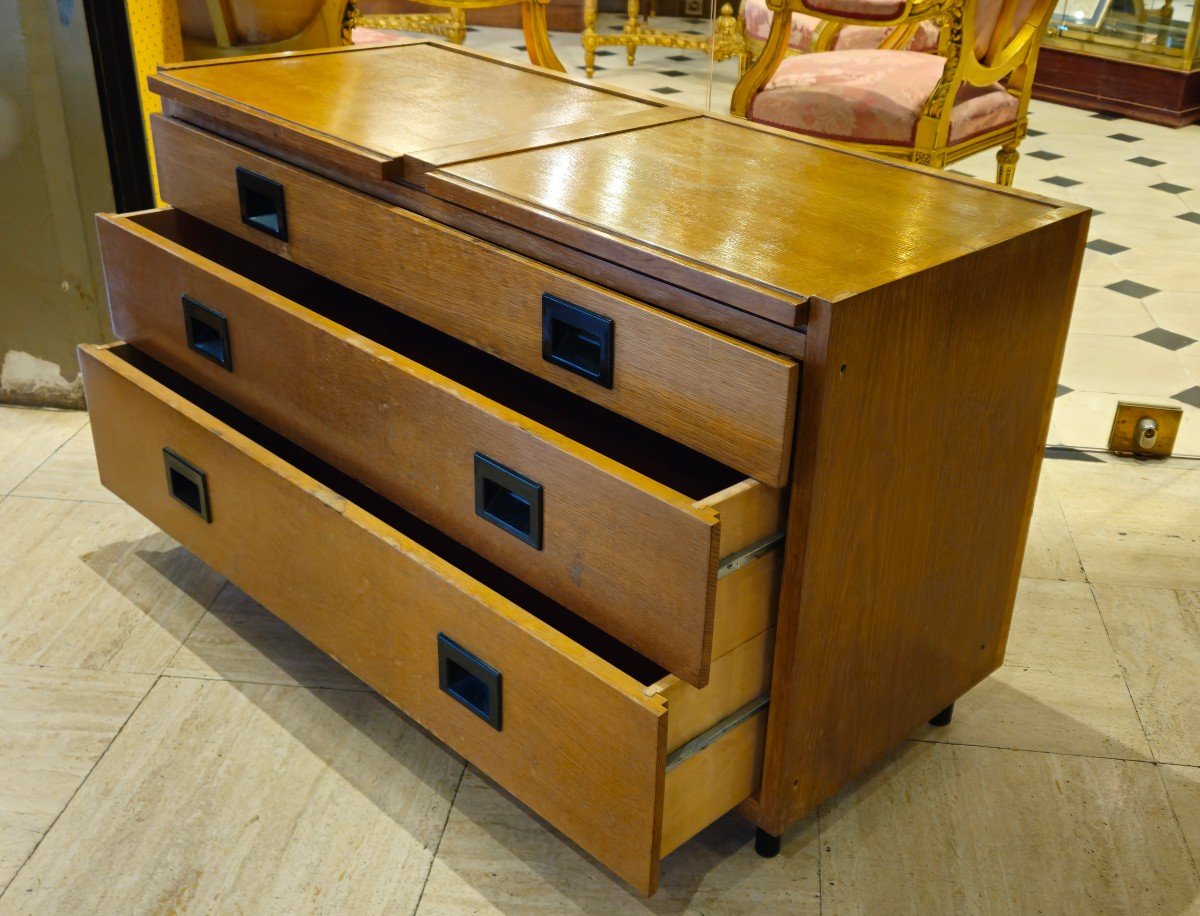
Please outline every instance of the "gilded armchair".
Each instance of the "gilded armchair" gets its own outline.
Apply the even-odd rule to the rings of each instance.
[[[1055,0],[768,0],[774,15],[764,51],[736,85],[731,106],[732,114],[801,133],[818,136],[871,152],[938,167],[997,145],[997,182],[1011,186],[1018,157],[1017,146],[1026,134],[1028,108],[1038,50]],[[869,24],[896,28],[880,48],[788,56],[791,12],[798,12],[842,25]],[[937,55],[895,49],[894,44],[904,28],[930,20],[941,26]]]
[[[896,28],[878,27],[871,25],[845,25],[820,19],[803,13],[793,12],[791,16],[791,32],[789,40],[789,52],[802,53],[821,50],[846,50],[881,47],[887,39],[892,38],[889,46],[924,52],[936,51],[938,44],[938,30],[935,21],[928,20]],[[773,16],[767,0],[741,0],[738,19],[744,47],[743,73],[747,64],[761,56],[769,33]],[[893,34],[902,30],[902,34]]]

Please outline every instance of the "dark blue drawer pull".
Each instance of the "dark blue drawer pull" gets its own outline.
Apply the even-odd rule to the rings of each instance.
[[[183,458],[169,448],[163,448],[168,488],[171,497],[184,505],[201,517],[206,522],[211,522],[211,510],[205,472]]]
[[[497,730],[501,730],[501,675],[499,671],[487,664],[443,634],[438,633],[439,686],[441,690],[455,699]]]
[[[478,515],[537,549],[542,549],[542,486],[479,453],[474,453],[475,509]]]
[[[283,184],[241,167],[236,167],[236,177],[242,223],[284,241],[288,241],[288,235]]]
[[[182,295],[182,302],[187,342],[190,349],[232,372],[232,362],[227,320],[225,316],[208,307],[187,295]]]
[[[614,333],[614,320],[581,308],[545,292],[542,297],[542,350],[544,359],[605,387],[613,388]]]

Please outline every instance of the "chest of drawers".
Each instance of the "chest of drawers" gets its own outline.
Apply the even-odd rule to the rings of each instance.
[[[177,66],[151,80],[165,106],[153,129],[164,210],[98,218],[113,324],[121,343],[80,348],[101,477],[105,485],[340,662],[631,885],[652,894],[662,858],[735,806],[759,828],[764,845],[1000,665],[1087,225],[1086,210],[832,149],[828,147],[420,40],[386,46]]]

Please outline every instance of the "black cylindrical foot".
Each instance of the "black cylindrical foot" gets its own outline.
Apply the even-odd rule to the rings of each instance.
[[[756,853],[761,857],[766,858],[771,858],[777,856],[781,849],[781,837],[773,835],[760,828],[756,828],[755,849]]]
[[[954,708],[953,702],[930,720],[930,725],[937,727],[943,727],[951,724]]]

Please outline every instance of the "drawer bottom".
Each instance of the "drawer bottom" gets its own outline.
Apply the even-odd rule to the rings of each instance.
[[[763,704],[745,692],[759,690],[767,672],[746,672],[744,664],[717,665],[708,688],[661,691],[666,672],[535,590],[126,345],[80,348],[101,480],[108,488],[345,666],[607,866],[646,894],[656,889],[660,858],[758,790],[767,717]],[[677,748],[669,747],[668,722],[673,695],[687,707],[689,720],[709,727]],[[769,651],[745,654],[769,662]]]

